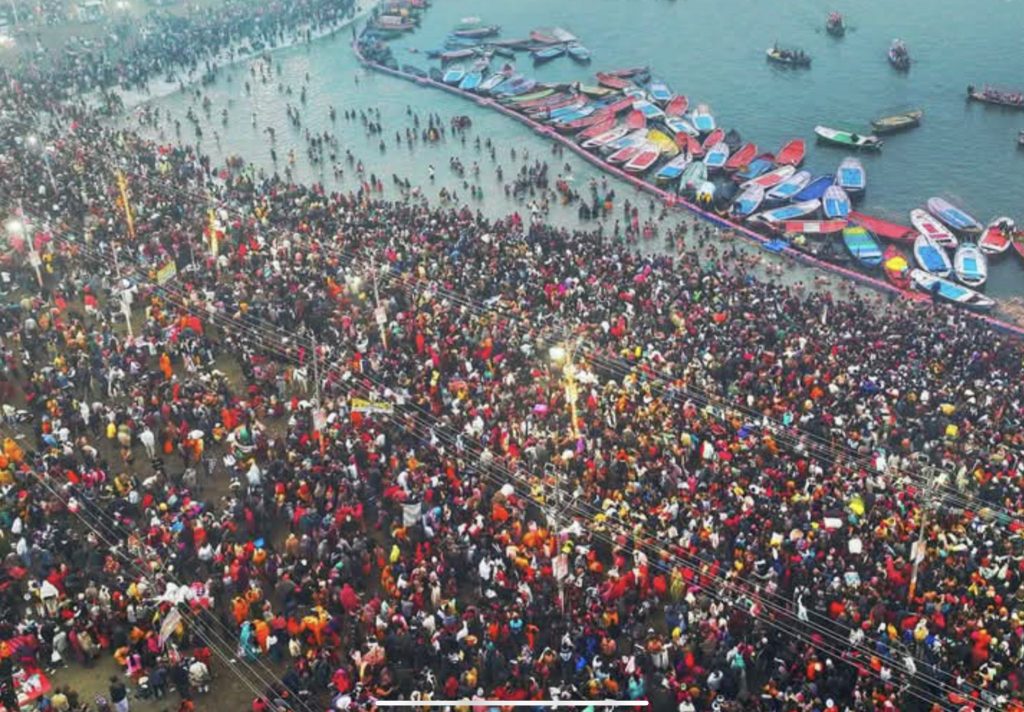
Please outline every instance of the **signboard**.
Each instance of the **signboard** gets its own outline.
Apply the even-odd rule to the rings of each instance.
[[[177,272],[176,263],[172,260],[158,268],[156,275],[156,280],[159,285],[164,285],[176,276]]]
[[[393,404],[388,402],[372,401],[356,398],[352,398],[350,404],[352,412],[363,413],[378,413],[390,415],[393,413]]]

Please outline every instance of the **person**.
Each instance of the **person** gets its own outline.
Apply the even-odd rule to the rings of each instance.
[[[129,712],[130,708],[127,689],[124,683],[116,676],[111,676],[108,690],[110,697],[110,702],[113,708],[114,712]]]

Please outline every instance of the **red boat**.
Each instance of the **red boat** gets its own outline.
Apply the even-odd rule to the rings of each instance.
[[[692,158],[699,158],[705,155],[705,150],[701,143],[695,138],[688,134],[680,134],[685,137],[685,147],[683,144],[679,144],[679,135],[677,135],[676,140],[682,150],[683,147]]]
[[[911,285],[910,272],[910,266],[905,256],[894,245],[889,245],[884,252],[882,265],[886,278],[895,286],[900,289],[905,290],[909,289]]]
[[[627,114],[626,123],[629,128],[635,130],[645,128],[647,123],[645,115],[640,110],[634,110]]]
[[[594,113],[599,113],[605,115],[616,115],[632,107],[634,102],[634,99],[630,97],[626,97],[599,109]]]
[[[606,116],[598,112],[595,112],[587,116],[564,123],[557,123],[553,125],[556,130],[563,133],[571,133],[595,125],[603,123],[607,120]]]
[[[688,98],[684,95],[677,95],[671,99],[664,109],[664,113],[669,116],[676,117],[680,117],[684,115],[688,106]]]
[[[726,171],[735,171],[747,165],[758,153],[758,146],[753,143],[747,143],[742,146],[733,154],[729,158],[726,162],[724,167]]]
[[[628,80],[610,73],[597,73],[596,76],[598,83],[611,89],[622,90],[630,86],[631,83]]]
[[[902,225],[858,212],[854,211],[849,214],[850,221],[862,226],[877,236],[891,240],[912,243],[916,237],[917,233],[913,228]]]
[[[829,220],[825,221],[807,220],[785,221],[784,227],[785,233],[800,234],[830,234],[838,232],[847,226],[847,220]]]
[[[603,118],[598,122],[592,124],[579,133],[576,138],[580,141],[585,141],[611,130],[615,126],[616,120],[614,116],[601,117]]]
[[[566,92],[560,92],[548,96],[514,104],[511,108],[525,112],[541,109],[556,108],[577,100],[579,96]]]
[[[641,145],[636,145],[632,146],[627,146],[620,149],[611,154],[606,160],[612,164],[622,164],[627,163],[648,147]]]
[[[784,145],[775,158],[777,164],[782,165],[791,165],[795,167],[802,164],[806,153],[806,142],[802,139],[793,139]]]
[[[704,140],[702,145],[704,150],[707,151],[725,138],[725,132],[722,128],[717,128],[709,134]]]
[[[660,152],[657,148],[651,147],[645,147],[624,165],[624,170],[633,173],[639,173],[648,170],[657,161],[660,156]]]
[[[543,31],[537,30],[530,31],[529,37],[531,41],[541,44],[558,44],[562,42],[556,37]]]

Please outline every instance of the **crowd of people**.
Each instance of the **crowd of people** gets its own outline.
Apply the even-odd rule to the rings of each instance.
[[[57,691],[39,698],[52,709],[128,709],[141,697],[188,709],[219,678],[239,676],[252,710],[364,709],[376,699],[648,699],[656,710],[1024,710],[1024,599],[1021,527],[1022,345],[962,313],[936,305],[888,305],[759,279],[708,227],[689,228],[676,255],[642,256],[602,231],[557,229],[513,214],[494,220],[463,206],[433,206],[403,190],[391,201],[380,190],[337,192],[215,163],[192,145],[159,144],[110,125],[65,87],[145,83],[180,49],[200,61],[261,24],[240,3],[129,50],[130,62],[3,75],[0,107],[24,118],[0,124],[2,205],[9,206],[1,319],[0,537],[0,703],[11,707],[15,675],[110,658],[122,669],[102,701]],[[277,6],[292,28],[343,6],[325,1]]]

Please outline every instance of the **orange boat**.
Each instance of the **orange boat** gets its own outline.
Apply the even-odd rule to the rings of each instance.
[[[795,167],[801,165],[804,160],[806,153],[806,144],[804,140],[799,138],[792,140],[785,144],[776,156],[776,163],[780,165],[791,165]]]
[[[758,153],[758,146],[753,143],[746,143],[733,154],[730,157],[725,164],[725,171],[735,171],[747,165]]]

